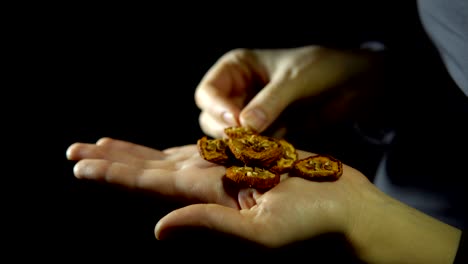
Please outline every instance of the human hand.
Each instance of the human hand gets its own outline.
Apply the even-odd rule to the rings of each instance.
[[[317,110],[319,115],[331,114],[334,119],[339,119],[339,115],[350,114],[351,103],[364,94],[355,89],[344,92],[335,92],[333,96],[329,96],[331,92],[346,85],[344,84],[364,72],[370,71],[375,61],[376,56],[372,52],[339,50],[316,46],[308,46],[294,49],[260,50],[235,49],[227,53],[218,60],[202,79],[195,91],[195,102],[201,110],[199,122],[204,133],[213,137],[222,137],[224,128],[231,126],[245,126],[261,132],[270,127],[289,105],[296,101],[306,98],[316,98],[321,96],[323,110]],[[324,94],[328,94],[327,98],[328,102],[324,104]],[[360,88],[365,86],[356,85]]]
[[[297,178],[288,178],[288,174],[283,174],[281,184],[264,193],[251,188],[229,190],[229,185],[224,181],[225,167],[204,160],[200,155],[196,145],[189,145],[161,150],[154,149],[128,142],[109,138],[101,138],[95,144],[81,143],[73,143],[67,150],[66,155],[69,160],[77,161],[74,167],[74,173],[77,178],[101,181],[136,189],[149,191],[167,198],[185,202],[189,204],[196,203],[200,204],[175,211],[160,221],[157,228],[159,238],[167,236],[168,232],[185,212],[189,214],[200,214],[199,210],[205,207],[217,215],[217,210],[233,215],[218,223],[223,229],[237,229],[232,225],[243,224],[251,217],[256,216],[270,224],[258,226],[266,229],[282,227],[284,234],[262,231],[264,237],[245,231],[262,243],[269,245],[280,245],[328,231],[344,231],[342,220],[348,220],[348,201],[349,197],[345,197],[346,182],[354,170],[345,165],[343,178],[335,182],[325,183],[312,182]],[[311,233],[304,233],[302,229],[311,224],[304,220],[310,218],[316,219],[310,222],[318,226]],[[299,158],[304,158],[313,154],[298,149]],[[336,214],[336,221],[329,221],[329,214]],[[300,226],[292,224],[302,218]],[[243,214],[245,219],[235,224]],[[274,236],[276,240],[269,239],[268,233]],[[323,221],[328,226],[320,226]],[[354,181],[364,180],[357,177]],[[194,216],[189,219],[201,219]],[[268,211],[274,214],[263,214]],[[178,223],[185,226],[189,223]],[[309,211],[303,208],[313,208]],[[255,225],[250,227],[256,229]]]
[[[240,208],[232,208],[213,203],[195,204],[175,210],[164,217],[159,221],[155,229],[157,239],[164,239],[171,236],[172,231],[182,227],[203,227],[240,237],[268,247],[280,247],[295,242],[308,239],[322,234],[331,233],[350,234],[363,207],[361,190],[371,188],[371,183],[361,174],[351,167],[344,165],[343,175],[335,182],[315,182],[296,177],[283,177],[281,183],[266,192],[261,192],[253,188],[239,189],[238,200]],[[300,151],[300,159],[312,154],[311,153]]]
[[[338,180],[330,182],[315,182],[296,177],[286,177],[276,186],[262,193],[254,189],[240,189],[238,195],[239,208],[234,208],[214,203],[194,204],[174,210],[159,220],[155,228],[155,237],[161,240],[169,238],[179,230],[186,230],[187,227],[204,228],[244,239],[269,248],[278,248],[327,234],[341,234],[353,250],[355,256],[367,263],[452,263],[457,251],[461,231],[392,198],[377,189],[363,174],[347,165],[343,165],[343,174]],[[301,158],[309,153],[301,152]]]
[[[237,196],[232,196],[229,191],[223,184],[222,178],[225,174],[225,168],[202,159],[196,145],[189,145],[160,150],[155,149],[125,141],[109,138],[101,138],[95,144],[81,143],[75,143],[69,146],[66,152],[66,156],[69,160],[76,161],[73,172],[77,178],[106,182],[128,188],[147,191],[151,193],[158,194],[166,198],[187,203],[197,202],[216,203],[238,209]]]
[[[238,197],[239,189],[233,185],[226,184],[225,167],[207,161],[200,156],[197,145],[188,145],[159,150],[125,141],[109,138],[101,138],[95,144],[85,143],[75,143],[69,146],[66,152],[67,159],[77,162],[74,167],[74,175],[78,178],[98,181],[102,181],[132,189],[142,190],[161,195],[163,197],[188,203],[215,203],[234,208],[240,208]],[[299,158],[310,156],[309,152],[297,150]],[[288,176],[282,175],[282,180]]]
[[[196,145],[192,145],[170,148],[162,151],[123,141],[104,137],[94,144],[74,143],[67,150],[67,159],[76,161],[73,174],[79,178],[102,181],[156,193],[166,198],[185,202],[191,205],[174,210],[159,220],[155,228],[155,235],[159,239],[170,237],[172,232],[183,227],[203,227],[240,237],[268,247],[279,247],[298,241],[309,239],[321,234],[332,233],[339,233],[344,235],[356,251],[357,256],[371,263],[378,263],[383,260],[393,263],[415,259],[414,263],[451,263],[456,251],[461,231],[407,206],[381,192],[360,172],[343,163],[343,175],[335,182],[314,182],[283,174],[280,184],[263,193],[251,188],[229,190],[224,182],[225,168],[211,163],[201,158]],[[305,158],[313,153],[298,150],[299,158]]]
[[[200,156],[197,145],[189,145],[169,148],[164,150],[159,150],[125,141],[109,138],[101,138],[95,144],[85,143],[75,143],[69,146],[65,153],[68,160],[77,161],[74,167],[74,175],[78,178],[105,182],[133,189],[147,191],[151,193],[158,194],[163,197],[187,203],[215,203],[238,209],[240,208],[238,197],[239,190],[233,185],[225,184],[225,167],[207,161]],[[299,158],[309,156],[308,152],[297,150]],[[283,175],[282,179],[288,176]]]

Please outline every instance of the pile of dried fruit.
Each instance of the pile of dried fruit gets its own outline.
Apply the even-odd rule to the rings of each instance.
[[[279,183],[281,174],[289,172],[289,176],[296,176],[315,181],[330,181],[338,179],[342,174],[342,162],[328,155],[315,155],[302,159],[298,159],[298,154],[294,146],[289,142],[284,139],[280,139],[261,135],[249,129],[240,127],[230,127],[225,129],[226,138],[222,138],[211,139],[206,136],[200,138],[197,142],[198,149],[201,156],[206,160],[226,167],[226,177],[239,184],[245,187],[251,187],[259,189],[268,189],[273,187]]]

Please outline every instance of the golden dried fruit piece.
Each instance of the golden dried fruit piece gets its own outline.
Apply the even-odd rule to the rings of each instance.
[[[290,172],[289,176],[298,176],[307,179],[315,181],[335,181],[342,175],[343,171],[343,166],[341,161],[329,155],[315,155],[299,160],[294,163],[293,167]]]
[[[298,158],[298,154],[295,148],[291,143],[284,139],[279,139],[278,141],[282,147],[283,151],[283,153],[270,170],[277,173],[282,174],[287,172],[293,167],[294,163]]]
[[[276,160],[280,158],[283,153],[282,145],[276,139],[269,137],[258,135],[250,135],[239,138],[228,139],[228,145],[235,158],[241,161],[248,166],[255,166],[265,168],[270,167]]]
[[[268,189],[273,187],[280,182],[280,175],[263,168],[256,167],[240,166],[231,166],[226,169],[226,177],[231,180],[240,185],[245,187],[249,187],[259,189]]]
[[[206,160],[226,167],[226,177],[239,185],[261,189],[268,189],[273,187],[280,182],[280,175],[289,172],[289,176],[296,176],[313,181],[333,181],[338,179],[343,174],[343,165],[340,161],[329,155],[317,155],[298,160],[298,154],[294,146],[284,139],[275,138],[261,135],[252,130],[242,127],[230,127],[225,129],[226,139],[209,139],[206,135],[198,140],[197,143],[200,155]]]
[[[229,163],[231,159],[230,151],[226,142],[226,140],[222,139],[209,139],[206,135],[197,141],[197,146],[200,154],[205,160],[221,165],[225,165]]]
[[[224,129],[224,133],[228,136],[227,137],[231,139],[244,137],[244,136],[257,134],[257,133],[250,129],[245,127],[229,127]]]

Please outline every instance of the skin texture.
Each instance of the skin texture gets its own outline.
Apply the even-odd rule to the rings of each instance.
[[[77,162],[73,169],[76,178],[102,181],[139,190],[150,191],[171,199],[185,202],[187,206],[174,210],[158,221],[155,228],[155,236],[159,239],[167,239],[173,231],[186,226],[206,228],[234,235],[252,241],[270,248],[275,248],[330,232],[343,234],[350,242],[359,257],[370,263],[452,263],[460,235],[460,231],[406,206],[380,192],[362,173],[344,164],[342,177],[337,182],[315,182],[283,175],[280,184],[263,193],[253,189],[240,189],[228,191],[223,181],[225,168],[203,160],[199,154],[195,144],[162,150],[158,150],[111,138],[102,138],[94,144],[84,143],[74,143],[67,150],[66,155],[68,159]],[[298,150],[299,156],[301,158],[314,154]]]
[[[366,80],[373,79],[374,74],[372,70],[379,58],[374,54],[362,51],[353,51],[337,50],[316,46],[307,46],[294,49],[260,50],[234,49],[222,56],[210,69],[202,79],[195,91],[195,102],[201,111],[199,119],[201,127],[205,134],[215,137],[222,137],[224,128],[241,125],[262,132],[273,124],[288,106],[299,99],[333,95],[333,100],[320,100],[326,101],[319,112],[310,115],[316,124],[320,120],[339,119],[351,113],[358,105],[362,107],[362,102],[360,98],[367,98],[370,93],[366,85],[354,85],[351,89],[348,85],[346,93],[339,92],[343,85],[366,73]]]

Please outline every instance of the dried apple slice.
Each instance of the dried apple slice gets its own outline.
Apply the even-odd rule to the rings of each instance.
[[[280,182],[280,175],[263,168],[256,167],[240,166],[231,166],[226,169],[226,177],[229,179],[242,186],[260,189],[268,189],[273,187]]]
[[[294,164],[290,172],[290,176],[298,176],[309,180],[318,181],[334,181],[338,179],[342,175],[343,171],[343,166],[341,161],[329,155],[314,155],[303,159],[297,160]]]
[[[239,138],[228,139],[228,145],[235,158],[241,161],[248,166],[255,166],[265,168],[269,167],[282,155],[283,151],[281,144],[276,139],[269,137],[258,135],[250,135]]]
[[[206,136],[204,136],[197,141],[197,146],[200,154],[202,158],[208,161],[221,165],[227,165],[233,159],[225,139],[210,139]]]
[[[250,129],[245,127],[229,127],[224,129],[224,133],[228,136],[227,137],[231,139],[244,137],[244,136],[257,134],[257,133]]]
[[[283,153],[270,170],[277,173],[282,174],[287,172],[293,167],[294,163],[298,158],[298,154],[295,148],[291,143],[284,139],[279,139],[278,141],[282,147],[283,151]]]

